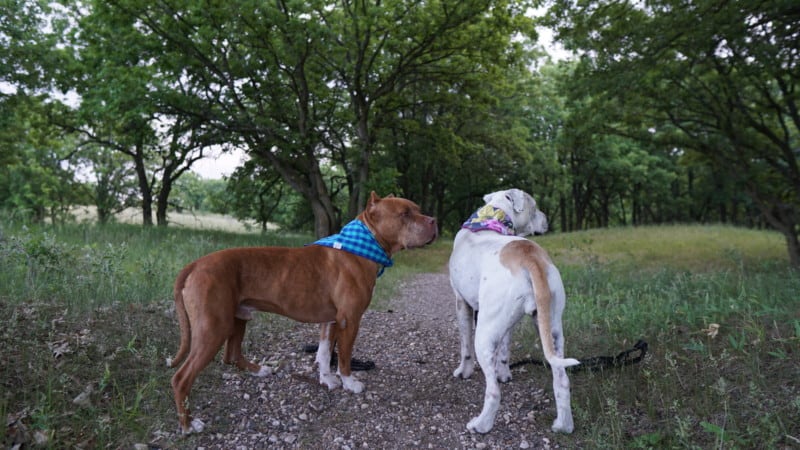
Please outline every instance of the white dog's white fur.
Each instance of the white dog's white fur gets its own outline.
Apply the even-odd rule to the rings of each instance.
[[[456,235],[449,265],[451,284],[455,293],[461,344],[461,361],[453,376],[467,379],[473,374],[476,356],[486,380],[484,405],[480,415],[472,419],[466,427],[471,431],[486,433],[492,429],[500,400],[500,388],[498,382],[508,382],[511,378],[509,366],[509,340],[514,326],[524,314],[535,315],[544,354],[552,370],[557,416],[552,426],[553,431],[571,433],[574,427],[570,402],[570,384],[565,368],[579,363],[576,359],[564,359],[564,340],[561,317],[565,306],[565,293],[560,273],[542,247],[521,236],[547,232],[547,220],[530,195],[518,189],[512,189],[484,195],[485,203],[503,211],[514,225],[514,235],[505,235],[489,230],[475,232],[462,228]],[[476,321],[473,315],[479,311]]]

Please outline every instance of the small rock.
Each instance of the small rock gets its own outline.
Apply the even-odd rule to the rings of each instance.
[[[78,406],[82,407],[86,407],[90,405],[91,401],[91,393],[93,392],[93,388],[90,384],[85,390],[75,397],[72,401],[72,403]]]
[[[48,444],[50,439],[48,434],[46,430],[38,430],[34,432],[34,443],[38,446],[44,446]]]

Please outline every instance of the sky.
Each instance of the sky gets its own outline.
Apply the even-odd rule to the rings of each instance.
[[[222,153],[218,151],[212,154],[212,156],[199,160],[192,165],[192,171],[199,175],[200,177],[208,179],[220,179],[224,176],[228,176],[232,174],[234,170],[243,164],[247,160],[247,156],[241,149],[237,149],[232,152]]]

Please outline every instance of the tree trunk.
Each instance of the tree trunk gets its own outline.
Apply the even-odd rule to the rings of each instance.
[[[168,201],[172,185],[171,173],[165,170],[160,191],[158,193],[156,207],[156,220],[157,226],[164,227],[168,225],[167,217],[168,205]]]
[[[152,218],[152,193],[145,167],[144,159],[141,146],[137,146],[136,151],[131,155],[134,161],[140,193],[142,197],[142,223],[144,227],[149,227],[153,225]]]
[[[364,97],[364,96],[357,93],[351,96],[356,118],[356,127],[357,139],[356,144],[360,150],[360,156],[358,161],[358,165],[355,169],[356,175],[350,197],[348,208],[348,218],[355,217],[366,204],[366,191],[365,187],[369,177],[369,164],[371,155],[372,145],[369,124],[370,105]]]
[[[798,230],[800,226],[795,218],[795,214],[792,207],[777,201],[766,200],[760,196],[756,188],[751,185],[748,191],[749,195],[762,214],[762,215],[769,224],[783,235],[787,243],[787,248],[790,264],[794,267],[800,267],[800,242],[798,239]]]
[[[321,198],[314,199],[309,199],[314,218],[314,225],[315,235],[318,239],[333,234],[334,228],[338,228],[338,226],[334,226],[335,219],[331,217]]]

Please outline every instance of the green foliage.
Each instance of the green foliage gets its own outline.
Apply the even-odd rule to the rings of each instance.
[[[581,51],[583,55],[570,82],[571,96],[589,116],[602,114],[605,125],[601,133],[631,136],[660,146],[672,154],[696,158],[701,155],[704,163],[711,165],[714,179],[733,182],[770,224],[785,234],[792,263],[800,266],[799,217],[792,212],[800,208],[800,158],[796,151],[800,127],[798,112],[798,79],[793,73],[800,62],[796,42],[800,19],[789,1],[765,2],[747,1],[722,4],[710,1],[694,2],[690,5],[670,0],[661,0],[643,5],[636,2],[552,2],[547,23],[557,28],[561,39],[572,49]],[[734,194],[730,205],[742,200]]]
[[[88,196],[85,187],[77,182],[72,163],[75,147],[74,141],[60,135],[57,129],[47,123],[42,103],[39,99],[17,96],[0,103],[0,108],[8,106],[11,112],[0,121],[0,149],[5,158],[0,163],[0,208],[12,212],[20,218],[39,224],[46,219],[56,222],[62,221],[68,218],[68,210],[71,205],[86,200]]]
[[[14,93],[0,95],[0,204],[33,220],[63,220],[70,205],[93,202],[103,223],[124,206],[141,206],[143,223],[166,225],[168,209],[211,209],[290,228],[329,234],[360,211],[370,190],[407,196],[438,217],[447,236],[488,191],[515,186],[532,192],[556,229],[567,231],[616,225],[685,222],[727,222],[752,226],[768,225],[785,233],[791,254],[797,255],[797,126],[796,52],[792,48],[796,18],[785,2],[716,6],[704,1],[685,8],[670,0],[643,5],[633,2],[552,2],[547,24],[557,28],[565,46],[584,51],[574,62],[540,64],[533,21],[526,13],[532,2],[411,2],[395,0],[373,4],[302,2],[279,3],[122,0],[2,5],[0,39],[9,45],[0,60]],[[251,163],[212,195],[187,174],[194,162],[218,145],[245,150]],[[91,194],[69,177],[70,172],[88,180]],[[67,106],[58,90],[78,95]],[[71,135],[65,139],[53,132],[53,123]]]

